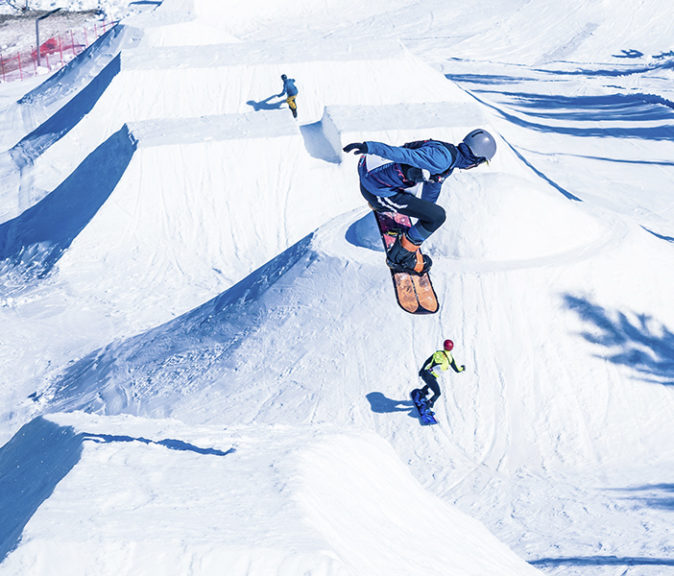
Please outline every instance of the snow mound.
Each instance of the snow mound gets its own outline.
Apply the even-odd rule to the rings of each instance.
[[[41,575],[58,573],[111,575],[120,572],[139,574],[189,574],[221,574],[223,565],[231,576],[263,576],[305,574],[343,576],[441,574],[449,565],[457,576],[491,573],[522,576],[539,573],[517,557],[480,524],[425,491],[382,438],[371,432],[340,432],[328,427],[257,426],[228,428],[189,427],[171,420],[149,420],[130,417],[99,417],[73,412],[29,421],[0,451],[0,507],[6,520],[0,528],[0,555],[5,573]],[[68,526],[68,531],[53,531],[54,524]]]
[[[594,244],[607,234],[607,229],[597,218],[587,213],[579,203],[566,199],[560,194],[518,176],[478,170],[455,175],[453,180],[445,184],[441,199],[447,211],[447,221],[433,240],[435,252],[447,257],[463,260],[512,261],[530,260],[558,255]]]

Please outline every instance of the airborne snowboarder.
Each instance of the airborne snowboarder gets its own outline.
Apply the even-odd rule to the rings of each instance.
[[[421,255],[420,245],[445,222],[445,210],[436,204],[443,182],[455,168],[470,169],[490,160],[496,152],[496,142],[489,132],[478,128],[469,133],[458,146],[437,140],[424,140],[407,143],[399,147],[373,141],[347,144],[342,150],[363,155],[358,164],[361,193],[373,210],[399,213],[417,219],[415,224],[399,235],[387,253],[387,264],[394,270],[422,274],[430,268],[432,260],[426,255]],[[421,199],[408,191],[422,181],[423,185]],[[377,156],[389,161],[379,166],[369,155]]]

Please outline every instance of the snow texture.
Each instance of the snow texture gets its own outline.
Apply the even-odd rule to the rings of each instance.
[[[384,576],[445,575],[674,576],[673,502],[674,448],[674,199],[674,59],[669,0],[646,0],[630,7],[589,0],[494,0],[456,5],[445,0],[295,1],[166,0],[156,3],[48,1],[32,8],[101,9],[123,21],[63,69],[44,79],[0,85],[0,575],[173,574]],[[448,220],[423,246],[435,262],[431,273],[441,306],[437,315],[414,317],[397,308],[374,218],[359,193],[355,158],[340,151],[346,143],[375,139],[392,145],[429,137],[456,143],[478,125],[494,134],[499,150],[489,165],[452,174],[439,197]],[[408,393],[420,384],[418,368],[446,337],[455,341],[454,357],[467,371],[443,374],[434,427],[421,427]],[[297,80],[297,121],[280,96],[282,72]]]

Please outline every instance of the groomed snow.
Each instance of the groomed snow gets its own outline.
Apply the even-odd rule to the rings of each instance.
[[[664,576],[674,573],[671,525],[674,415],[673,199],[672,49],[663,0],[624,9],[584,0],[564,5],[546,0],[447,6],[445,0],[297,3],[168,0],[128,19],[42,86],[29,85],[0,111],[0,407],[0,574],[179,574],[292,575],[543,574],[571,576]],[[439,198],[448,220],[424,247],[434,260],[432,275],[441,306],[437,315],[414,317],[397,308],[374,220],[358,191],[355,157],[340,152],[348,141],[375,140],[396,144],[429,136],[456,142],[478,125],[497,137],[498,153],[489,166],[452,175]],[[420,427],[408,396],[421,363],[449,337],[465,373],[444,375],[435,427]],[[295,121],[278,96],[281,72],[298,79],[299,120]]]

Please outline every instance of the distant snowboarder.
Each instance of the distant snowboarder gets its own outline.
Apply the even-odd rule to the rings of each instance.
[[[279,97],[287,95],[286,101],[292,113],[294,118],[297,118],[297,110],[296,97],[298,93],[298,90],[295,84],[295,80],[292,78],[288,78],[286,74],[282,74],[281,78],[283,82],[283,88],[282,92],[278,94]]]
[[[363,155],[358,164],[361,193],[374,211],[396,212],[417,219],[416,223],[404,233],[399,235],[387,254],[387,263],[392,269],[422,274],[430,268],[432,260],[426,255],[421,255],[420,245],[445,222],[446,215],[444,209],[436,203],[444,181],[455,168],[470,169],[490,160],[496,152],[496,142],[488,131],[477,129],[468,134],[458,146],[448,143],[431,139],[407,143],[399,147],[372,141],[348,144],[342,150]],[[422,181],[423,186],[420,199],[408,190]],[[389,161],[379,165],[375,159],[366,155],[377,156]]]
[[[431,409],[441,394],[436,370],[446,371],[451,366],[455,372],[459,373],[465,370],[465,365],[457,366],[456,362],[451,353],[454,345],[452,340],[446,339],[443,344],[443,349],[437,351],[428,358],[424,363],[419,373],[419,375],[426,385],[419,390],[419,396],[421,400],[426,400],[429,390],[434,394],[427,400],[428,409]]]

